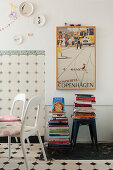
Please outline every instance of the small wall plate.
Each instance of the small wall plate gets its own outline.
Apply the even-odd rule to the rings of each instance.
[[[23,39],[24,38],[20,35],[17,35],[13,37],[13,39],[14,43],[18,45],[22,43]]]
[[[20,14],[24,16],[28,16],[27,17],[31,15],[32,15],[32,14],[34,10],[33,4],[30,2],[22,2],[19,7]]]
[[[46,17],[42,15],[38,15],[36,19],[36,23],[37,23],[39,27],[40,25],[40,27],[44,25],[46,20],[45,18]]]

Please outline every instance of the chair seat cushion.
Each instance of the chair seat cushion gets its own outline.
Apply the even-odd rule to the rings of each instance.
[[[14,121],[10,122],[0,122],[0,137],[9,136],[20,136],[20,134],[22,123],[19,121],[12,122]],[[29,126],[25,126],[25,127],[24,131],[27,132],[33,129],[35,127]]]
[[[2,115],[4,116],[0,116],[0,122],[4,122],[15,121],[21,121],[21,119],[19,118],[17,118],[11,115]]]
[[[16,121],[14,122],[0,122],[0,135],[1,137],[5,136],[9,136],[18,135],[20,134],[21,126],[21,122],[20,121]]]

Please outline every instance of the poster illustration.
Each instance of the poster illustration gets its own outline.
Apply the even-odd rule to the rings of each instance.
[[[85,90],[87,89],[92,90],[96,89],[96,30],[95,26],[64,26],[62,27],[57,27],[56,30],[56,89],[59,90]]]

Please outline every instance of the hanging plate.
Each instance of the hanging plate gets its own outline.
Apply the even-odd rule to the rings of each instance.
[[[36,24],[37,22],[38,26],[43,26],[44,25],[46,20],[44,16],[42,15],[38,15],[36,19]]]
[[[33,4],[30,2],[22,2],[19,7],[20,14],[24,16],[28,16],[32,15],[32,14],[34,10]]]
[[[20,35],[17,35],[13,37],[13,41],[16,42],[14,43],[18,45],[22,43],[23,39],[24,38]]]

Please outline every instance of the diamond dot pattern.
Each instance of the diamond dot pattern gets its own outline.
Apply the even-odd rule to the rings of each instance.
[[[92,165],[96,165],[96,163],[94,162],[89,163]]]
[[[44,76],[45,68],[45,56],[43,50],[42,52],[29,50],[24,51],[16,51],[10,50],[12,51],[0,51],[0,115],[9,114],[14,97],[19,93],[25,93],[26,95],[27,100],[26,101],[28,102],[30,98],[34,96],[39,95],[42,97],[40,110],[41,116],[39,116],[39,122],[40,122],[39,126],[41,126],[40,131],[40,132],[43,137],[44,133],[44,128],[43,128],[45,120],[44,119],[44,115],[45,115],[44,111],[45,93],[45,74]],[[30,119],[28,117],[27,121],[28,125],[34,125],[35,115],[35,109],[30,115],[29,113]],[[18,103],[15,107],[15,108],[14,112],[16,116],[20,117],[21,109],[21,103]]]
[[[104,164],[109,165],[112,163],[107,162]]]
[[[95,160],[93,163],[92,160],[85,161],[83,160],[78,161],[73,159],[74,160],[56,160],[54,159],[50,161],[49,158],[47,162],[43,161],[43,159],[40,159],[42,152],[38,152],[40,151],[40,144],[32,144],[31,147],[29,155],[28,153],[28,157],[30,168],[30,170],[113,170],[113,160],[101,160]],[[7,155],[8,151],[6,148],[7,148],[7,143],[2,143],[0,146],[0,150],[2,150],[2,154],[0,156],[0,170],[25,170],[25,164],[22,153],[21,148],[21,145],[18,143],[13,143],[11,146],[12,151],[15,152],[16,150],[16,153],[10,160]],[[30,148],[29,147],[28,143],[27,145],[26,143],[26,149]],[[39,153],[37,156],[37,152]],[[21,149],[17,149],[18,148],[19,148]]]

